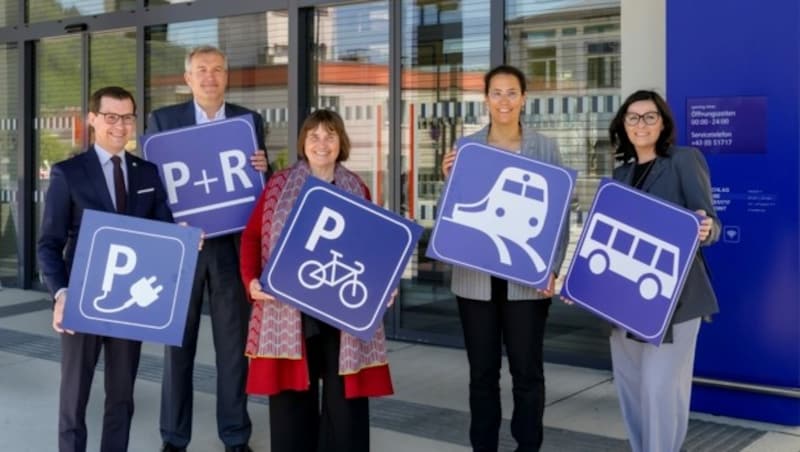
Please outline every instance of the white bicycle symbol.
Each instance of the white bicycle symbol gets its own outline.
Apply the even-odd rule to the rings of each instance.
[[[303,286],[308,289],[317,289],[324,284],[333,287],[341,284],[339,291],[339,299],[343,305],[351,309],[360,308],[366,301],[368,292],[365,284],[358,280],[358,275],[364,272],[364,265],[358,261],[354,261],[355,268],[338,261],[343,255],[335,250],[330,250],[332,257],[330,261],[324,264],[318,261],[310,260],[303,263],[298,270],[298,279]],[[345,270],[344,274],[337,275],[337,269]]]

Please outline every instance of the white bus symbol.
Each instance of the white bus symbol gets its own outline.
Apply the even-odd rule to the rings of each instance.
[[[537,251],[527,244],[528,240],[536,237],[542,232],[547,214],[548,202],[548,185],[546,179],[540,175],[520,168],[508,167],[502,171],[489,192],[479,201],[472,203],[458,203],[454,206],[452,217],[446,219],[464,226],[481,231],[491,239],[499,253],[501,263],[511,265],[511,259],[508,249],[503,239],[509,240],[523,249],[530,258],[538,272],[544,271],[546,264]],[[490,232],[494,228],[496,232]]]
[[[603,214],[595,213],[592,218],[586,236],[579,252],[580,257],[588,259],[590,271],[598,276],[608,270],[637,284],[641,296],[646,300],[652,300],[659,294],[670,299],[676,289],[678,264],[680,252],[678,247]]]

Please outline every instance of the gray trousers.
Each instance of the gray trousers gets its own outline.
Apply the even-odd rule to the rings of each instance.
[[[695,349],[701,318],[673,325],[673,343],[665,343],[659,346],[628,339],[624,330],[614,328],[610,340],[614,380],[633,452],[679,452],[687,434]]]

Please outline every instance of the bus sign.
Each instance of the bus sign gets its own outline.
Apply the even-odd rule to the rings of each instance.
[[[600,185],[565,279],[562,295],[598,315],[625,329],[643,340],[660,345],[680,295],[682,286],[699,244],[698,237],[699,219],[695,213],[606,178]]]

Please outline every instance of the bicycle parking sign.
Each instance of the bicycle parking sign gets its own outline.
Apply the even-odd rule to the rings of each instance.
[[[419,225],[312,177],[304,186],[289,217],[261,278],[262,287],[281,301],[291,304],[305,313],[364,340],[370,340],[380,324],[388,302],[415,248],[422,231]]]

